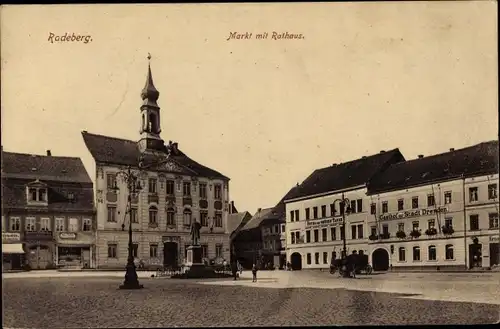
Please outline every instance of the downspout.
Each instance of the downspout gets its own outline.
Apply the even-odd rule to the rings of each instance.
[[[465,249],[464,256],[464,260],[466,269],[469,269],[468,260],[468,256],[467,237],[467,228],[466,209],[466,197],[465,180],[465,176],[466,175],[462,174],[463,188],[463,206],[464,226],[464,251]]]

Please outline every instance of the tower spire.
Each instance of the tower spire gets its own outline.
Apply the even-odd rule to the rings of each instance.
[[[147,57],[148,61],[148,69],[146,81],[144,88],[143,87],[141,94],[141,98],[144,100],[143,105],[146,105],[155,107],[159,107],[157,103],[157,101],[159,97],[159,92],[154,85],[151,69],[151,55],[149,52]]]

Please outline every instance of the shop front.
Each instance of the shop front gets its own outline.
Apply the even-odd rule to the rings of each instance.
[[[27,257],[27,264],[29,265],[30,269],[37,270],[51,269],[54,268],[54,246],[52,232],[48,231],[34,231],[32,232],[25,232],[25,248],[27,252],[26,259]]]
[[[22,245],[20,237],[20,233],[2,233],[2,256],[3,260],[2,265],[2,271],[18,270],[22,270],[25,260],[25,252]]]
[[[57,246],[56,250],[57,268],[95,268],[95,254],[94,237],[92,233],[82,232],[60,232],[56,238]]]

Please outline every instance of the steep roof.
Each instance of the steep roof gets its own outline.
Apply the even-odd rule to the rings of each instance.
[[[252,217],[250,213],[246,211],[237,213],[229,214],[228,217],[228,223],[227,225],[230,235],[234,233],[240,227],[246,224],[247,221],[251,219],[251,217]]]
[[[325,193],[338,190],[347,189],[355,186],[367,184],[376,173],[385,169],[391,164],[404,161],[404,157],[397,148],[392,150],[383,152],[351,161],[316,170],[283,201]]]
[[[82,135],[86,146],[96,162],[101,163],[117,165],[126,165],[137,166],[141,154],[137,142],[129,140],[89,133],[83,130]],[[214,170],[200,164],[190,158],[180,150],[176,148],[176,152],[171,154],[168,161],[174,163],[181,173],[192,176],[206,177],[211,178],[219,178],[227,181],[229,178]]]
[[[498,141],[489,141],[464,148],[430,156],[393,164],[383,172],[373,177],[368,186],[368,194],[380,193],[405,188],[436,182],[449,180],[459,178],[462,174],[466,177],[489,174],[498,173],[499,169],[498,160],[499,154]]]
[[[76,157],[47,156],[8,152],[2,152],[2,175],[6,178],[13,178],[50,181],[67,182],[84,183],[93,184],[80,158]]]
[[[261,225],[272,224],[280,223],[285,222],[285,215],[286,209],[285,202],[284,202],[288,197],[294,193],[296,193],[296,189],[297,190],[299,185],[295,185],[297,186],[292,187],[287,193],[270,212],[266,215],[264,219],[262,220]]]
[[[272,210],[274,208],[265,208],[259,210],[261,211],[257,211],[253,216],[241,230],[242,231],[246,231],[254,229],[259,227],[261,223]]]

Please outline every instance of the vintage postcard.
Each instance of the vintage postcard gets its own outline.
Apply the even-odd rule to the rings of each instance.
[[[500,289],[497,1],[392,1],[311,3],[14,5],[0,7],[1,86],[1,165],[3,325],[8,328],[178,327],[467,324],[492,324],[499,320]]]

